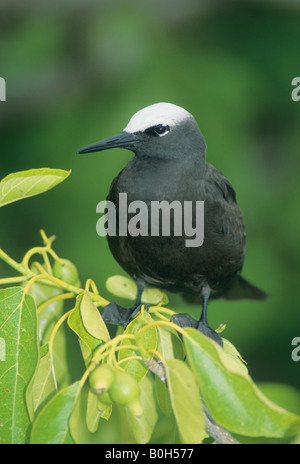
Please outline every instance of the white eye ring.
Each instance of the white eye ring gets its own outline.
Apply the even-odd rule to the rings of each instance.
[[[151,136],[164,136],[170,131],[170,127],[168,125],[158,124],[158,125],[150,127],[144,131],[145,133]]]

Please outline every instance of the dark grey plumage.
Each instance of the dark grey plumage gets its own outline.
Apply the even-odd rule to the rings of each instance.
[[[183,206],[185,201],[204,201],[204,244],[199,247],[185,247],[186,236],[135,236],[108,236],[108,242],[113,255],[126,272],[134,278],[141,289],[145,286],[154,286],[181,293],[184,299],[192,303],[203,302],[202,318],[197,323],[187,315],[180,315],[175,318],[175,322],[182,326],[189,325],[196,327],[221,344],[221,339],[207,324],[207,299],[222,297],[234,299],[245,298],[264,299],[267,295],[240,276],[244,260],[246,240],[243,216],[237,204],[235,191],[224,175],[213,166],[205,161],[206,144],[195,120],[191,114],[172,104],[160,103],[146,108],[135,114],[125,129],[120,135],[86,147],[79,153],[87,153],[117,147],[122,147],[133,151],[135,156],[112,183],[108,197],[118,208],[119,194],[125,192],[129,203],[142,199],[150,207],[152,201],[179,201]],[[131,319],[132,315],[127,313],[124,325]],[[150,233],[151,217],[149,212],[148,220]]]

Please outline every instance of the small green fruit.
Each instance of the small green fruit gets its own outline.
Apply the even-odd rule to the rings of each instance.
[[[76,267],[71,261],[64,259],[63,259],[61,263],[59,261],[55,261],[53,268],[53,275],[57,278],[61,280],[70,285],[77,285],[79,282],[79,275]]]
[[[98,395],[102,395],[114,384],[115,374],[112,368],[107,364],[102,364],[104,365],[97,366],[92,372],[89,379],[91,388],[94,392],[94,393]]]
[[[111,405],[113,402],[110,396],[108,391],[106,391],[106,392],[99,396],[98,399],[98,408],[101,410],[106,408],[104,407],[103,409],[102,405],[107,406]]]
[[[127,406],[135,401],[139,399],[140,392],[139,387],[137,382],[131,375],[126,372],[120,371],[116,371],[114,381],[110,389],[109,390],[109,394],[114,403],[119,404],[123,406]]]

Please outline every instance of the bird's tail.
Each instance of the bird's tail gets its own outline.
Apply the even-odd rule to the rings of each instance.
[[[239,275],[234,281],[232,286],[222,296],[227,299],[234,300],[244,299],[263,300],[269,296],[263,291],[249,282],[241,276]]]

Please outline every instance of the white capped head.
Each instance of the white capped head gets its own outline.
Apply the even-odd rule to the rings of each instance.
[[[144,108],[133,115],[128,124],[124,130],[128,133],[144,132],[147,129],[157,125],[163,125],[168,126],[171,128],[180,124],[189,119],[194,119],[190,113],[184,109],[176,105],[168,103],[157,103]]]
[[[135,113],[122,133],[83,148],[79,153],[90,153],[118,147],[130,150],[136,155],[141,158],[172,159],[183,159],[187,158],[194,159],[198,161],[205,162],[205,156],[206,146],[204,138],[193,116],[186,110],[176,105],[168,103],[158,103],[147,107]]]

